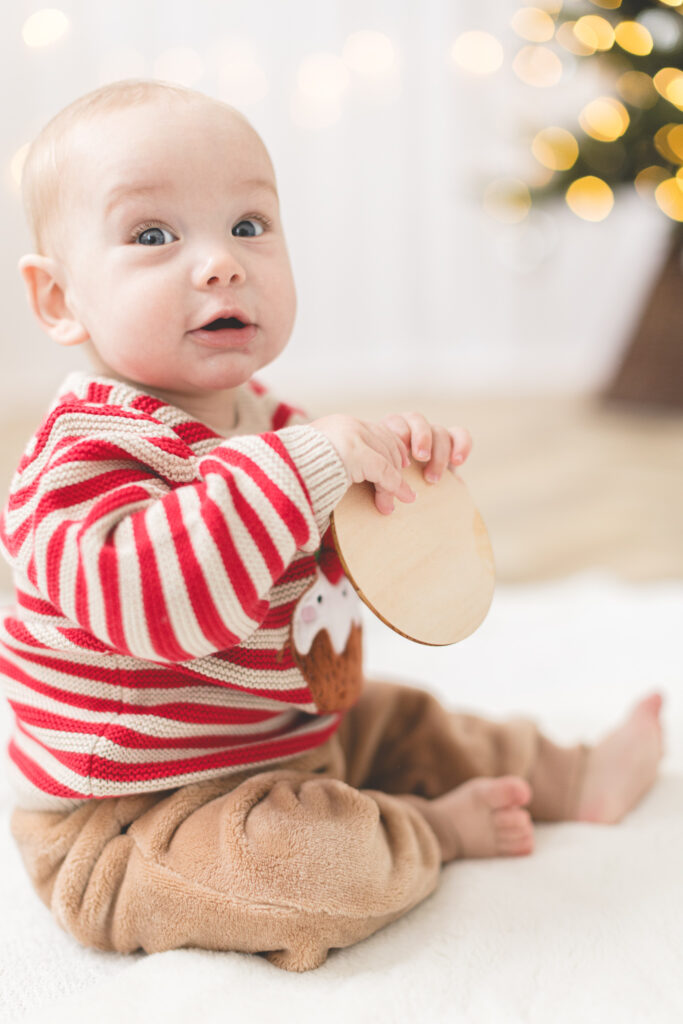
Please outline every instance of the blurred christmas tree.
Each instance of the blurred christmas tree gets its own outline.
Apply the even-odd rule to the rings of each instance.
[[[609,215],[619,191],[633,186],[644,201],[654,203],[673,226],[670,254],[650,296],[620,368],[607,393],[614,398],[683,405],[683,69],[683,0],[583,0],[572,3],[555,0],[539,1],[539,7],[521,7],[512,19],[512,27],[525,42],[514,56],[513,67],[519,78],[534,85],[552,85],[563,76],[558,47],[570,52],[578,62],[598,61],[604,90],[581,109],[577,125],[545,127],[533,138],[532,151],[546,178],[526,192],[526,203],[541,202],[547,197],[562,195],[576,216],[598,222]]]

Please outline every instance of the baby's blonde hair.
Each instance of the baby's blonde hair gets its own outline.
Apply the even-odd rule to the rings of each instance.
[[[243,116],[227,104],[191,89],[170,83],[151,79],[128,79],[105,85],[82,96],[63,109],[44,126],[29,148],[22,172],[22,196],[27,219],[37,252],[44,255],[54,255],[56,249],[55,228],[62,210],[64,195],[64,172],[69,151],[70,137],[74,128],[85,120],[160,99],[190,103],[198,100],[218,104],[243,120]]]

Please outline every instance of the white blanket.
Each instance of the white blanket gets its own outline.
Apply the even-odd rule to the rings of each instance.
[[[532,857],[455,863],[445,868],[437,891],[410,914],[353,948],[333,952],[321,969],[301,975],[287,974],[258,957],[191,950],[127,957],[82,949],[58,927],[30,889],[7,829],[8,795],[0,789],[1,918],[0,923],[0,1020],[4,1022],[117,1022],[314,1022],[325,1024],[423,1022],[598,1024],[609,1021],[678,1024],[683,1020],[683,688],[681,676],[683,585],[679,582],[629,586],[602,575],[584,574],[557,584],[499,587],[488,619],[474,636],[453,648],[431,649],[409,644],[372,619],[366,622],[367,674],[420,682],[450,706],[498,717],[521,713],[532,716],[558,741],[594,740],[624,714],[641,694],[657,687],[665,696],[666,757],[659,782],[635,811],[618,827],[577,824],[536,826],[536,850]],[[6,731],[7,710],[2,708],[0,726]]]

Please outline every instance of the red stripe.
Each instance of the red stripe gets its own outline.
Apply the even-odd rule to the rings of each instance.
[[[160,407],[168,405],[161,400],[155,397],[145,394],[141,394],[131,401],[130,406],[148,414],[154,414]]]
[[[159,573],[154,547],[148,531],[144,515],[137,515],[132,517],[135,546],[139,562],[143,602],[148,633],[152,644],[158,655],[168,661],[184,661],[192,658],[192,652],[185,650],[177,641],[169,615]]]
[[[272,429],[277,430],[281,429],[286,426],[286,425],[294,413],[298,411],[288,404],[282,402],[279,403],[274,412],[272,418]]]
[[[243,692],[256,692],[263,696],[271,696],[280,701],[294,700],[299,703],[308,701],[303,696],[309,692],[304,688],[286,688],[280,690],[250,686],[243,686],[204,675],[191,669],[188,664],[156,667],[154,662],[143,662],[141,667],[132,669],[106,667],[112,661],[105,656],[99,665],[83,665],[64,657],[40,654],[39,650],[48,650],[46,646],[33,638],[29,633],[22,633],[16,624],[18,620],[5,620],[8,633],[17,632],[17,639],[35,647],[32,651],[19,650],[6,647],[22,661],[50,671],[58,671],[74,677],[101,683],[106,686],[121,686],[128,690],[161,689],[171,690],[198,684]],[[254,649],[255,660],[264,654],[273,671],[278,673],[292,667],[290,658],[278,660],[278,652],[269,652],[274,656],[270,659],[268,649],[261,651]],[[236,648],[223,652],[218,652],[213,656],[218,660],[230,663],[230,655]],[[11,664],[0,657],[0,667]],[[33,678],[26,676],[27,681]],[[239,663],[233,659],[233,664]]]
[[[113,385],[105,385],[95,381],[91,381],[88,386],[85,400],[88,402],[95,402],[105,404],[109,399]]]
[[[263,470],[256,462],[241,452],[226,445],[215,449],[213,455],[200,462],[199,469],[200,473],[208,472],[209,465],[219,467],[224,470],[220,463],[214,458],[218,455],[228,465],[241,469],[255,482],[290,531],[298,548],[303,547],[310,537],[309,528],[303,515],[294,503]],[[276,435],[261,435],[262,440],[269,444],[269,439]]]
[[[37,694],[53,699],[66,707],[81,708],[92,713],[107,712],[117,712],[143,716],[151,723],[156,718],[168,719],[186,724],[204,724],[223,725],[250,724],[267,720],[273,713],[269,711],[210,705],[194,702],[163,702],[148,704],[124,701],[119,694],[111,698],[79,694],[50,685],[29,676],[26,672],[0,657],[0,670],[8,677],[16,680]],[[276,698],[287,704],[306,704],[311,702],[311,695],[308,690],[292,690],[277,694]],[[259,691],[263,697],[276,697],[272,690]]]
[[[106,626],[109,638],[114,648],[120,652],[130,653],[128,647],[124,629],[120,597],[118,555],[113,537],[111,533],[100,550],[98,558],[98,569],[101,591],[104,605]]]
[[[22,591],[17,588],[16,595],[18,605],[38,615],[55,617],[60,614],[53,604],[40,598],[35,597]]]
[[[157,736],[113,722],[99,722],[88,723],[69,717],[52,713],[17,702],[10,701],[22,731],[27,732],[26,726],[78,735],[98,735],[128,749],[179,749],[188,748],[207,749],[243,745],[247,741],[273,738],[292,730],[293,725],[290,721],[275,729],[261,731],[252,735],[219,733],[209,735],[169,736]],[[259,719],[264,725],[280,713],[273,711]],[[241,723],[230,722],[230,726],[234,727]]]
[[[239,552],[234,542],[223,511],[207,492],[200,506],[201,516],[221,556],[223,566],[232,586],[236,597],[245,613],[256,623],[260,623],[268,610],[268,602],[260,599],[250,576],[245,567]]]
[[[232,497],[235,509],[259,549],[270,573],[272,581],[276,580],[284,570],[284,563],[270,535],[261,520],[246,500],[233,477],[228,477],[226,481]]]
[[[239,636],[229,629],[216,608],[200,564],[196,557],[192,542],[184,523],[180,502],[176,492],[171,492],[165,502],[164,508],[188,594],[196,619],[204,634],[217,651],[239,643]]]
[[[54,796],[80,799],[83,795],[59,783],[46,773],[36,762],[21,751],[14,740],[10,740],[8,750],[9,756],[26,778],[42,791]]]
[[[309,503],[312,507],[309,491],[296,465],[288,451],[277,434],[271,433],[262,435],[262,439],[276,452],[289,467],[296,477]]]
[[[339,718],[319,733],[277,738],[273,741],[246,742],[237,747],[192,757],[165,760],[160,762],[124,763],[89,753],[84,754],[52,748],[31,736],[33,740],[49,751],[52,756],[76,774],[102,781],[139,783],[145,781],[166,779],[185,774],[235,767],[259,761],[284,758],[320,745],[327,740],[341,723]]]
[[[211,438],[220,438],[219,434],[212,430],[207,426],[197,421],[190,421],[172,426],[174,433],[190,446]]]

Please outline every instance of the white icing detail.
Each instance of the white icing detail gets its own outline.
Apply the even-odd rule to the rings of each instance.
[[[342,577],[336,585],[331,584],[318,568],[315,583],[303,596],[295,608],[292,624],[292,632],[295,649],[301,656],[309,653],[316,635],[323,630],[327,631],[334,651],[338,656],[344,653],[353,624],[361,625],[361,602],[346,578]]]

